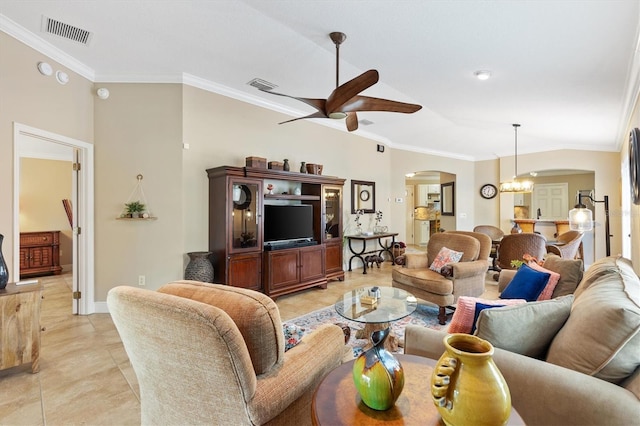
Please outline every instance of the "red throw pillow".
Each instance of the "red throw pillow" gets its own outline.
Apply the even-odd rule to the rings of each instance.
[[[560,279],[560,274],[546,269],[538,264],[534,262],[529,262],[528,266],[537,271],[546,273],[551,274],[549,278],[546,285],[536,300],[540,301],[545,300],[550,300],[555,289]]]

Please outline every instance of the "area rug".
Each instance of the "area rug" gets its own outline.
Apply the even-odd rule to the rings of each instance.
[[[352,348],[354,358],[360,354],[367,343],[367,339],[356,339],[355,335],[357,330],[363,328],[364,324],[348,320],[338,314],[333,306],[329,306],[290,320],[285,323],[294,324],[303,329],[306,335],[322,324],[331,323],[331,324],[340,323],[347,324],[351,329],[351,336],[347,344]],[[399,341],[404,342],[404,330],[407,325],[417,325],[438,330],[446,330],[449,324],[440,325],[438,321],[438,307],[431,305],[425,305],[419,304],[414,312],[410,315],[404,318],[391,323],[392,332],[398,337]],[[398,353],[402,353],[402,348],[398,348]]]

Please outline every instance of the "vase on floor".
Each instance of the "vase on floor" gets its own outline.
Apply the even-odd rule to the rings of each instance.
[[[192,280],[210,283],[213,283],[214,273],[214,269],[210,260],[209,256],[213,253],[209,252],[191,252],[186,254],[190,257],[190,261],[185,270],[184,278],[187,280]]]
[[[0,289],[4,289],[7,286],[9,278],[9,275],[6,263],[4,257],[2,253],[2,244],[4,236],[0,233]]]
[[[505,425],[510,417],[511,407],[511,401],[509,389],[502,375],[493,360],[494,347],[488,342],[472,334],[448,334],[444,339],[445,351],[438,361],[432,375],[431,382],[431,389],[433,401],[445,424],[449,426],[482,425]]]
[[[399,361],[389,351],[384,348],[384,343],[390,332],[390,328],[382,330],[374,331],[371,336],[372,347],[365,351],[355,360],[353,368],[353,377],[356,388],[364,404],[373,409],[381,411],[391,409],[402,392],[404,384],[404,371]]]

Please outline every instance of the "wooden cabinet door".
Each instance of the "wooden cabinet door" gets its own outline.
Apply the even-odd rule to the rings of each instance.
[[[26,248],[21,248],[19,252],[20,260],[20,270],[28,269],[29,267],[30,249]]]
[[[289,250],[281,250],[268,252],[267,257],[267,271],[266,275],[268,292],[275,289],[284,288],[300,283],[299,252],[298,248]]]
[[[262,287],[262,264],[261,253],[256,253],[254,254],[232,255],[228,256],[227,262],[228,260],[227,268],[228,272],[227,277],[227,284],[233,286],[251,289],[261,291]]]
[[[52,255],[53,251],[52,247],[37,247],[29,249],[29,257],[30,255],[29,263],[29,267],[32,268],[49,267],[53,265]]]
[[[340,241],[336,243],[331,242],[325,245],[325,258],[326,262],[325,271],[328,278],[336,278],[341,279],[344,277],[343,264],[343,247],[340,239]]]
[[[324,246],[319,245],[317,246],[312,246],[299,249],[300,251],[300,282],[305,282],[325,278],[325,255]]]

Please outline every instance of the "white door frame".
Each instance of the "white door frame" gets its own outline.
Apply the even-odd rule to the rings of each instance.
[[[78,158],[82,166],[77,175],[77,188],[73,188],[73,193],[78,195],[80,200],[74,200],[74,212],[73,245],[73,272],[74,280],[73,291],[80,291],[82,296],[78,304],[74,304],[73,312],[83,315],[95,313],[94,288],[94,172],[93,164],[94,160],[93,144],[14,122],[14,155],[13,222],[14,226],[13,273],[19,279],[19,256],[20,244],[19,231],[20,155],[20,145],[28,138],[35,138],[45,141],[72,147],[77,151]],[[78,234],[78,227],[82,229]]]

